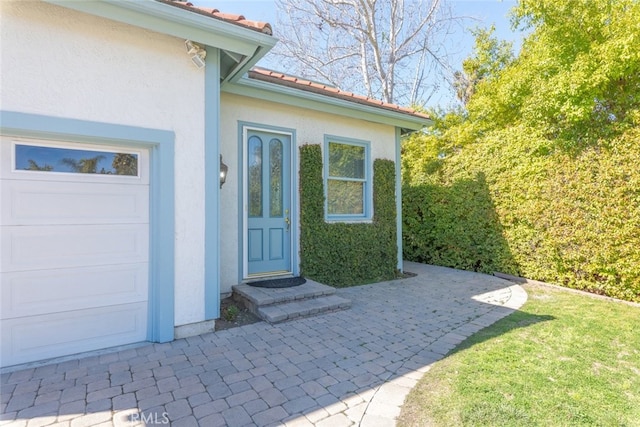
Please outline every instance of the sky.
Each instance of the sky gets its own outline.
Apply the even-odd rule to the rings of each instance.
[[[518,52],[523,37],[522,33],[512,31],[508,13],[517,4],[517,0],[448,0],[456,15],[468,17],[459,30],[449,38],[451,45],[447,48],[451,55],[450,60],[451,66],[455,69],[461,69],[462,62],[472,51],[474,40],[468,29],[479,27],[487,28],[494,24],[496,28],[495,36],[502,40],[514,41],[514,51]],[[279,37],[277,25],[278,10],[274,0],[191,0],[195,5],[216,8],[223,12],[241,14],[247,19],[270,22],[273,27],[275,36]],[[441,90],[430,99],[427,105],[432,107],[439,106],[445,108],[453,102],[453,95],[451,91]],[[277,67],[268,55],[257,65],[277,70]]]

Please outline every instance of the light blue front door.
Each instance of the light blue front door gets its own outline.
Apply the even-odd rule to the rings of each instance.
[[[290,135],[251,130],[247,134],[247,180],[245,188],[247,199],[247,262],[249,275],[259,275],[291,272],[291,139]]]

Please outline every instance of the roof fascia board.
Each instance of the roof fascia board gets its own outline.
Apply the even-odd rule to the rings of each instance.
[[[432,120],[418,118],[405,114],[322,95],[262,81],[255,80],[244,77],[235,83],[225,84],[222,88],[223,92],[255,98],[318,111],[333,114],[338,114],[348,117],[365,120],[377,123],[395,126],[402,129],[417,130],[433,124]]]
[[[258,48],[262,46],[269,49],[277,43],[277,39],[271,36],[227,22],[188,11],[154,0],[105,0],[83,1],[53,0],[43,0],[48,3],[109,19],[169,35],[198,42],[213,47],[220,48],[240,54],[244,56],[252,57]]]
[[[252,58],[246,58],[224,79],[223,84],[230,82],[237,82],[261,59],[269,52],[270,48],[266,48],[261,46],[256,49],[256,50]]]

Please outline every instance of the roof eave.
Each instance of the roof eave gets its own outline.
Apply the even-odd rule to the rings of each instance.
[[[272,36],[232,23],[210,17],[174,6],[167,2],[154,0],[101,0],[87,1],[43,0],[48,3],[135,26],[160,33],[194,41],[205,45],[237,53],[245,57],[244,61],[230,73],[235,76],[239,72],[252,66],[269,50],[277,43],[277,39]]]
[[[247,57],[236,66],[223,80],[221,84],[224,85],[231,82],[231,83],[236,82],[242,78],[253,66],[268,53],[271,47],[265,48],[267,47],[258,46],[252,57]],[[273,38],[275,39],[277,43],[277,39]]]
[[[306,108],[327,113],[338,114],[348,117],[394,126],[399,128],[405,133],[409,131],[416,131],[433,124],[432,119],[416,116],[411,114],[359,103],[277,84],[260,80],[251,79],[245,76],[235,83],[223,86],[222,90],[229,93]]]

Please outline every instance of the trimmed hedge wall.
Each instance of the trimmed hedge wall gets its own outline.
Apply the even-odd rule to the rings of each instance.
[[[300,194],[301,212],[300,216],[301,234],[301,274],[319,282],[338,287],[342,287],[387,280],[395,278],[397,262],[395,192],[395,164],[389,160],[378,159],[374,160],[373,193],[374,214],[373,223],[327,223],[324,218],[324,199],[322,155],[320,145],[305,145],[300,147]]]
[[[640,303],[640,129],[635,128],[616,138],[588,147],[577,153],[560,150],[550,144],[549,140],[524,128],[512,128],[490,133],[474,143],[459,148],[441,160],[425,136],[408,139],[403,146],[403,240],[406,259],[483,272],[499,271]]]
[[[517,270],[507,243],[503,236],[503,231],[487,186],[485,174],[479,172],[476,177],[459,180],[449,186],[430,184],[403,187],[403,249],[405,259],[423,263],[447,266],[468,270],[489,273],[499,270],[513,272]]]

